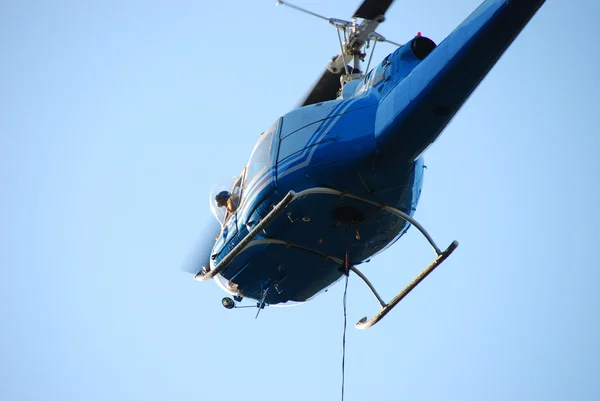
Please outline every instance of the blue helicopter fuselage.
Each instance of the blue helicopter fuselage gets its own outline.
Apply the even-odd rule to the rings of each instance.
[[[411,216],[415,212],[421,191],[424,167],[422,153],[432,144],[510,44],[545,0],[487,0],[437,47],[423,57],[416,47],[426,39],[418,36],[386,57],[363,78],[345,83],[338,99],[302,107],[285,114],[263,133],[237,183],[240,202],[236,212],[227,219],[212,252],[211,268],[217,265],[269,212],[291,190],[296,192],[317,187],[332,188],[376,203],[392,206]],[[215,279],[229,292],[273,304],[306,301],[342,277],[339,261],[348,256],[350,264],[357,265],[390,246],[408,230],[410,224],[376,206],[347,197],[315,194],[294,201],[261,232]]]

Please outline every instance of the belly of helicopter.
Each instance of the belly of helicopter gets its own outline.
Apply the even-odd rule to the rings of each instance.
[[[279,181],[279,189],[271,196],[275,199],[288,191],[324,187],[331,188],[335,187],[361,199],[327,194],[311,194],[294,201],[223,271],[222,276],[229,281],[228,285],[247,298],[262,300],[271,305],[293,302],[304,302],[324,290],[343,276],[343,267],[347,255],[350,263],[358,265],[394,243],[408,230],[409,224],[404,220],[364,200],[395,207],[411,216],[414,212],[420,195],[424,165],[421,159],[409,164],[397,163],[390,161],[378,161],[378,168],[373,169],[373,160],[369,159],[352,167],[352,172],[347,165],[337,168],[329,166],[320,173],[314,171],[303,180],[295,177]],[[256,211],[264,217],[273,203],[268,197]],[[244,227],[238,227],[240,238],[253,228],[251,223]]]

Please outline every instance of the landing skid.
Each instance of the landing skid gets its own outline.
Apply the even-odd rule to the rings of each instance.
[[[355,327],[360,330],[366,329],[372,326],[378,322],[388,313],[407,295],[431,273],[438,266],[458,247],[458,242],[454,240],[446,250],[438,254],[437,258],[425,269],[393,299],[387,305],[383,302],[370,283],[354,266],[349,268],[357,274],[367,284],[382,306],[380,312],[370,319],[366,317],[363,318],[356,323]]]
[[[347,266],[349,270],[357,274],[370,289],[382,307],[379,313],[369,320],[365,317],[355,324],[357,329],[365,329],[377,323],[453,252],[458,247],[458,242],[454,240],[445,251],[441,251],[427,231],[412,217],[396,208],[379,203],[334,189],[318,187],[304,190],[299,192],[289,191],[284,197],[234,248],[212,270],[205,269],[197,273],[195,277],[196,281],[203,281],[213,278],[229,265],[240,253],[252,246],[267,243],[279,244],[303,249],[322,256],[327,259],[334,260],[342,266],[346,265],[345,261],[330,255],[326,255],[316,250],[303,247],[276,239],[253,239],[263,230],[294,201],[315,194],[336,196],[348,198],[370,204],[397,216],[411,224],[422,233],[434,250],[437,256],[433,263],[424,270],[388,304],[384,302],[368,279],[355,266]],[[258,306],[260,312],[260,302]]]

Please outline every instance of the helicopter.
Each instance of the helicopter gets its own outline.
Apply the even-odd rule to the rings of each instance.
[[[197,281],[213,280],[232,297],[222,298],[222,305],[228,309],[243,307],[238,304],[246,298],[256,301],[257,314],[266,307],[307,302],[344,277],[353,273],[367,285],[381,306],[380,311],[371,318],[364,317],[356,323],[356,329],[365,329],[377,323],[417,286],[458,247],[457,240],[442,250],[414,217],[421,193],[424,170],[423,154],[434,142],[503,54],[546,0],[486,0],[439,44],[419,33],[403,46],[392,42],[376,32],[393,0],[364,0],[349,21],[325,17],[282,0],[277,3],[328,21],[337,29],[340,49],[297,108],[280,117],[261,135],[247,163],[231,182],[214,187],[209,198],[210,208],[216,218],[203,232],[205,243],[195,265],[188,269]],[[435,252],[435,260],[389,302],[385,302],[358,266],[387,249],[402,237],[412,225],[423,235]],[[375,45],[379,42],[390,42],[398,48],[369,70]],[[370,48],[366,69],[360,69]]]

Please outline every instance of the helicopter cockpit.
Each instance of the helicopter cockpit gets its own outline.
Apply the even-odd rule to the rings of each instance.
[[[274,165],[275,159],[274,152],[276,148],[272,145],[277,138],[277,132],[280,125],[281,119],[278,119],[271,127],[262,133],[257,143],[254,148],[247,164],[236,178],[215,185],[210,192],[209,204],[212,212],[223,228],[229,219],[245,201],[244,197],[255,199],[257,192],[266,188],[274,182],[274,177],[269,175],[269,169]]]

